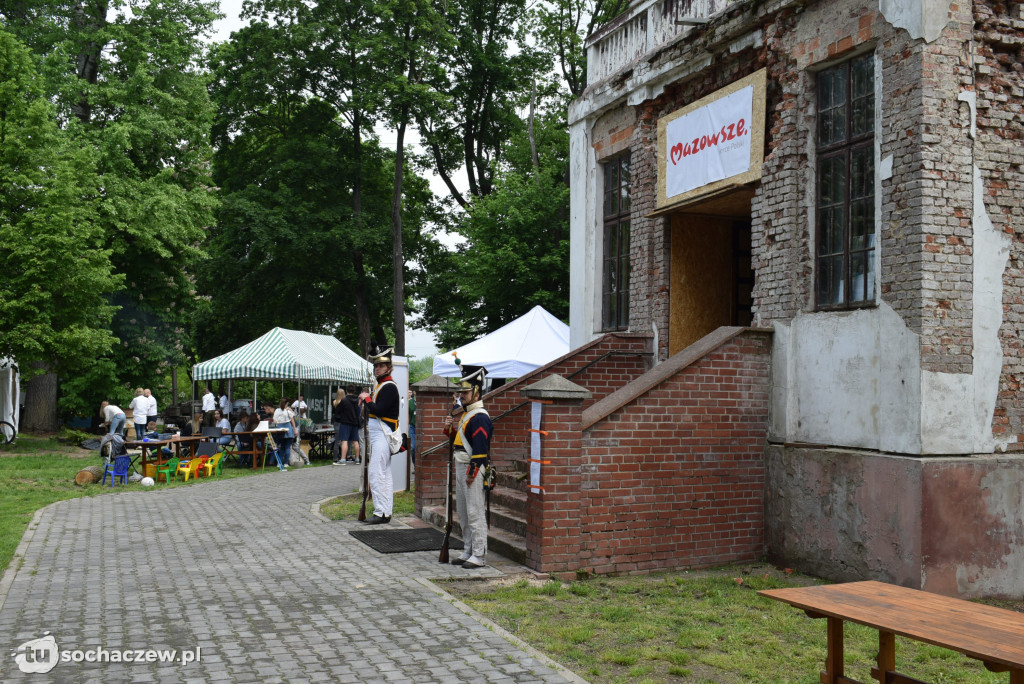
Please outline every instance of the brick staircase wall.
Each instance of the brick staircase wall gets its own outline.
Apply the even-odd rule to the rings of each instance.
[[[757,559],[764,555],[764,450],[767,436],[771,331],[742,328],[721,328],[650,370],[650,335],[609,335],[485,397],[485,403],[496,424],[491,456],[499,470],[499,484],[491,498],[497,512],[492,521],[491,548],[538,571],[571,576],[580,570],[597,574],[644,572],[667,567],[702,567]],[[447,447],[439,429],[452,398],[451,384],[438,377],[417,384],[418,426],[416,514],[438,526],[443,520]],[[542,448],[542,492],[526,492],[530,405],[519,390],[555,373],[579,385],[582,399],[554,399],[544,406]]]
[[[764,455],[768,426],[771,332],[723,327],[646,374],[603,402],[583,411],[578,448],[574,437],[564,445],[571,451],[564,460],[549,452],[546,457],[558,465],[550,475],[561,478],[555,491],[545,488],[545,499],[550,493],[576,505],[579,532],[571,537],[561,534],[562,525],[546,526],[547,548],[539,569],[548,572],[627,573],[679,566],[702,567],[754,560],[764,555]]]

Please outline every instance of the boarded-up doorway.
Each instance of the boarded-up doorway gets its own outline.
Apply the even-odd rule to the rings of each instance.
[[[669,352],[675,354],[719,327],[734,325],[750,325],[752,321],[752,295],[754,274],[751,263],[751,228],[748,193],[725,199],[733,200],[675,213],[671,219],[671,255],[670,328]],[[720,213],[697,213],[711,208],[720,209]]]

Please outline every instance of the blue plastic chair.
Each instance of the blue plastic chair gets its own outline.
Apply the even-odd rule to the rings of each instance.
[[[111,487],[113,487],[117,477],[122,477],[122,484],[127,484],[128,476],[128,470],[131,464],[131,457],[126,455],[117,457],[113,463],[109,463],[105,466],[104,473],[101,485],[105,483],[108,474],[111,474]]]

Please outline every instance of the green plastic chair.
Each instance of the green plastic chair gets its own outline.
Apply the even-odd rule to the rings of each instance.
[[[178,457],[171,457],[164,466],[158,466],[155,471],[156,476],[155,479],[159,483],[159,478],[162,473],[167,477],[165,479],[168,484],[171,476],[173,474],[176,480],[176,472],[180,461]]]

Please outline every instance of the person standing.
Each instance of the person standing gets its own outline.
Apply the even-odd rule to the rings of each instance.
[[[368,357],[372,363],[376,384],[372,394],[364,392],[361,396],[367,413],[368,421],[369,442],[365,457],[369,457],[368,478],[374,505],[373,517],[364,522],[368,524],[381,524],[390,522],[393,509],[393,479],[391,467],[391,452],[388,441],[388,435],[399,427],[400,395],[398,387],[392,378],[392,348],[378,346],[377,351]]]
[[[305,418],[308,406],[304,400],[304,396],[300,394],[296,400],[292,403],[291,407],[293,411],[299,419]]]
[[[226,393],[222,393],[219,400],[219,406],[221,413],[222,417],[230,420],[230,415],[231,403]]]
[[[147,424],[151,421],[155,423],[157,420],[158,411],[156,398],[152,396],[151,390],[147,388],[148,389],[144,389],[144,395],[147,401],[147,418],[146,420]]]
[[[358,432],[359,428],[359,409],[355,386],[349,385],[343,391],[340,387],[332,404],[333,409],[332,414],[336,433],[334,447],[334,456],[333,465],[344,465],[350,460],[357,460],[359,456]],[[348,456],[350,442],[352,446],[353,457]]]
[[[100,426],[109,425],[108,434],[120,434],[124,426],[126,419],[125,413],[119,407],[104,400],[100,406],[100,414],[104,419]],[[137,439],[143,439],[139,435]],[[143,431],[145,430],[145,426],[143,426]]]
[[[274,413],[274,420],[276,427],[286,429],[285,433],[277,433],[278,449],[276,456],[278,462],[279,470],[286,471],[289,466],[291,446],[297,434],[294,419],[294,415],[291,411],[287,398],[283,398]]]
[[[132,412],[135,434],[135,439],[139,440],[143,439],[146,429],[148,410],[148,401],[142,388],[138,388],[135,392],[135,396],[128,407]]]
[[[459,398],[465,412],[456,420],[449,416],[445,419],[444,432],[453,443],[454,451],[456,487],[456,505],[463,534],[464,549],[462,555],[450,562],[471,570],[486,565],[487,537],[484,491],[484,471],[489,465],[489,453],[493,430],[493,424],[481,400],[483,381],[487,371],[481,366],[461,365],[463,376],[459,381]]]
[[[202,408],[204,419],[204,426],[211,427],[214,425],[214,413],[217,407],[216,404],[216,400],[209,386],[206,386],[202,399]]]

